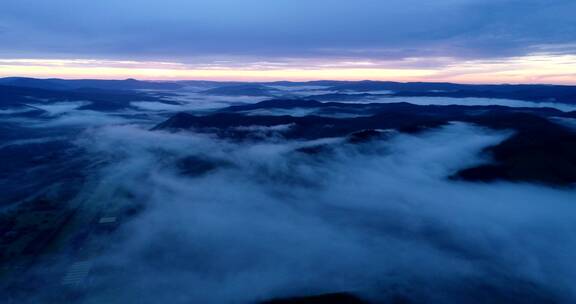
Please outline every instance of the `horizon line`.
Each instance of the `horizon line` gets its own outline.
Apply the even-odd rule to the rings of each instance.
[[[410,81],[397,80],[367,79],[363,79],[359,80],[355,79],[314,79],[298,80],[288,79],[266,80],[258,80],[208,79],[189,78],[175,79],[161,79],[133,77],[111,77],[107,78],[99,77],[44,77],[22,76],[17,75],[15,76],[0,76],[0,79],[18,78],[23,79],[48,80],[57,80],[72,81],[77,80],[116,81],[127,81],[132,80],[136,81],[164,83],[175,82],[211,82],[222,83],[226,82],[233,83],[268,83],[283,82],[298,83],[321,82],[326,82],[330,81],[335,82],[383,82],[406,83],[437,83],[471,85],[526,85],[549,86],[576,86],[576,81],[574,84],[560,83],[523,82],[479,82],[455,81],[414,80]]]
[[[65,79],[99,79],[118,80],[131,78],[152,81],[181,81],[262,82],[287,81],[302,82],[326,80],[341,81],[360,81],[368,79],[375,81],[389,81],[393,79],[398,82],[444,82],[470,84],[531,84],[576,85],[576,55],[531,54],[526,56],[505,58],[497,60],[467,60],[432,58],[423,58],[411,60],[383,62],[343,61],[298,61],[285,64],[281,62],[237,62],[224,64],[220,62],[198,62],[193,64],[174,61],[132,61],[108,59],[74,59],[20,58],[4,59],[0,57],[0,77],[60,78]]]

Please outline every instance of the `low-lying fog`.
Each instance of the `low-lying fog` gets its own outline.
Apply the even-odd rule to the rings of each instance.
[[[330,91],[328,87],[298,86],[294,87],[272,86],[267,87],[279,90],[277,94],[273,96],[217,96],[207,95],[194,91],[179,91],[166,99],[176,102],[176,104],[169,104],[157,102],[133,102],[132,105],[142,110],[153,111],[175,111],[198,110],[208,110],[222,108],[231,105],[249,103],[254,103],[274,98],[299,98],[314,99],[317,95],[342,93],[337,91]],[[332,100],[328,97],[322,98],[323,102],[368,103],[397,103],[404,102],[419,105],[463,105],[476,106],[499,105],[511,107],[546,108],[551,108],[566,112],[572,111],[576,111],[576,105],[553,102],[537,102],[507,99],[489,98],[471,98],[433,97],[399,97],[385,96],[394,92],[388,91],[369,91],[365,92],[345,92],[343,93],[351,96],[362,94],[372,94],[372,96],[368,96],[361,98],[354,98],[348,101],[336,98]],[[284,113],[279,114],[271,113],[274,115],[284,115]]]
[[[538,299],[542,296],[556,297],[566,301],[575,299],[573,283],[576,279],[576,267],[572,261],[576,251],[576,193],[535,186],[509,183],[479,184],[450,181],[445,178],[461,167],[484,161],[480,153],[483,148],[501,141],[509,135],[458,123],[449,126],[416,136],[399,134],[389,140],[362,146],[338,144],[334,153],[324,157],[297,152],[297,148],[318,144],[314,142],[283,141],[278,135],[265,142],[240,144],[226,142],[201,134],[152,132],[133,126],[110,126],[89,132],[79,143],[98,158],[107,157],[110,163],[101,173],[91,205],[114,199],[120,205],[132,199],[146,206],[145,211],[124,227],[107,254],[97,259],[96,266],[108,270],[94,275],[89,303],[250,303],[275,297],[342,291],[353,291],[369,298],[381,299],[395,291],[436,303],[474,303],[473,293],[482,286],[503,292]],[[180,174],[176,161],[186,157],[214,162],[216,168],[194,175]],[[453,293],[440,293],[435,290],[453,290]]]
[[[476,106],[499,105],[513,107],[544,108],[551,108],[566,112],[576,111],[576,105],[550,102],[534,102],[518,100],[489,98],[461,98],[439,97],[381,97],[383,98],[367,99],[361,103],[392,103],[405,102],[417,105],[467,105],[471,106],[478,105]]]
[[[490,290],[496,295],[531,299],[537,304],[543,297],[569,303],[575,301],[576,263],[576,193],[542,186],[501,182],[489,184],[452,181],[447,178],[459,169],[488,160],[482,150],[507,138],[510,134],[458,123],[417,135],[395,134],[391,139],[353,146],[335,138],[327,143],[335,147],[326,155],[299,153],[298,148],[316,145],[320,142],[286,141],[281,135],[290,125],[263,130],[265,141],[233,143],[204,134],[189,132],[171,133],[149,130],[150,123],[142,125],[137,120],[112,114],[78,110],[78,104],[44,107],[53,116],[49,122],[38,122],[33,127],[64,127],[71,124],[88,127],[74,142],[97,160],[108,164],[92,175],[93,182],[82,195],[94,209],[109,204],[144,206],[142,213],[123,223],[119,231],[110,242],[111,247],[95,260],[86,303],[252,303],[276,297],[350,291],[371,299],[386,299],[393,294],[403,294],[431,303],[486,303],[474,296],[481,290]],[[212,98],[200,107],[188,99],[180,105],[133,104],[142,111],[170,111],[184,109],[204,109],[225,104],[231,99]],[[179,165],[184,158],[210,163],[208,169],[185,173]],[[452,104],[453,99],[403,98],[417,104]],[[503,103],[498,100],[462,99],[463,104]],[[526,106],[526,102],[511,102],[505,105]]]

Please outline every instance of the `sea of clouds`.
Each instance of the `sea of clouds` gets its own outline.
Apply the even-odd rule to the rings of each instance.
[[[206,133],[149,131],[154,122],[130,117],[128,113],[107,113],[82,110],[78,103],[56,105],[45,109],[50,113],[38,120],[27,118],[28,128],[84,128],[73,140],[99,168],[90,171],[90,181],[80,195],[88,212],[118,210],[135,205],[141,207],[141,213],[121,218],[119,230],[110,236],[103,252],[91,255],[92,270],[85,291],[85,303],[254,303],[273,298],[348,291],[377,302],[401,295],[427,303],[485,303],[487,293],[491,303],[540,303],[546,300],[568,303],[576,301],[576,263],[576,192],[537,185],[503,182],[485,184],[457,181],[447,178],[461,169],[491,160],[483,150],[504,140],[512,134],[459,123],[417,134],[394,134],[389,138],[359,145],[347,144],[344,139],[310,141],[286,140],[281,135],[292,126],[283,125],[270,128],[243,127],[260,135],[241,142],[224,140]],[[209,169],[185,174],[179,166],[184,158],[210,163]],[[140,103],[136,114],[176,110],[169,104],[165,107]],[[332,147],[321,154],[303,153],[301,148],[326,145]],[[182,109],[206,110],[210,102],[197,106],[191,100],[182,103]],[[40,138],[11,144],[38,144]],[[161,120],[164,115],[153,116],[149,119]]]
[[[576,193],[533,185],[508,183],[481,184],[453,181],[446,178],[461,168],[488,161],[482,150],[507,138],[511,133],[493,131],[465,124],[454,124],[418,135],[398,134],[387,140],[357,146],[334,140],[327,142],[334,147],[327,155],[301,153],[297,149],[326,143],[281,140],[283,127],[271,130],[280,134],[257,142],[232,143],[204,134],[154,132],[132,125],[102,127],[87,133],[78,143],[100,160],[103,156],[108,164],[99,173],[92,205],[115,200],[120,204],[138,203],[144,206],[144,211],[125,223],[110,243],[112,248],[95,260],[95,267],[108,270],[93,274],[87,303],[253,303],[271,298],[345,291],[354,292],[370,300],[384,300],[401,293],[417,300],[435,303],[483,303],[477,295],[487,290],[493,293],[494,301],[531,303],[551,299],[568,302],[575,300],[576,267],[572,261],[576,251]],[[178,170],[177,161],[187,157],[214,162],[216,168],[194,175],[185,175]]]

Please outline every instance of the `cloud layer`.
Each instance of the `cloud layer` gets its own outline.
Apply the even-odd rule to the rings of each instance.
[[[44,3],[30,0],[5,0],[0,11],[0,62],[13,59],[29,61],[0,64],[0,74],[29,75],[48,77],[58,76],[44,65],[51,60],[64,60],[60,74],[66,77],[110,77],[246,79],[317,79],[334,77],[340,79],[395,79],[459,79],[463,81],[558,82],[569,83],[574,76],[573,69],[565,69],[557,62],[563,60],[561,56],[574,56],[576,52],[576,4],[570,0],[443,0],[439,1],[399,0],[387,1],[365,0],[353,2],[341,0],[299,1],[282,0],[276,1],[248,0],[241,3],[231,0],[190,1],[180,0],[156,1],[114,0],[91,1],[56,0]],[[252,70],[259,71],[271,70],[283,72],[270,75],[263,73],[248,73]],[[545,57],[547,62],[530,60],[535,55]],[[34,59],[42,59],[35,66],[30,61]],[[479,74],[474,77],[464,77],[470,73]],[[321,73],[325,68],[333,71]],[[73,68],[79,65],[86,70]]]
[[[148,1],[117,1],[107,0],[95,2],[62,0],[40,3],[33,1],[7,0],[0,15],[2,22],[3,53],[27,53],[84,54],[130,58],[139,57],[151,58],[226,55],[253,55],[259,57],[277,56],[284,57],[332,56],[382,58],[429,57],[461,57],[478,58],[523,55],[532,47],[547,45],[569,45],[575,42],[574,2],[569,0],[489,1],[469,0],[415,1],[388,1],[364,0],[360,2],[338,1],[273,1],[249,0],[240,4],[233,0],[199,1],[170,0],[162,2]]]
[[[436,303],[477,303],[488,289],[494,303],[530,302],[538,303],[547,299],[569,302],[575,299],[573,285],[576,275],[572,257],[576,252],[574,193],[528,185],[503,183],[489,185],[454,182],[444,178],[460,168],[485,161],[479,153],[484,147],[498,143],[509,135],[462,124],[454,124],[422,135],[397,135],[386,141],[358,146],[337,145],[333,153],[321,157],[294,151],[317,142],[289,142],[273,135],[269,140],[249,144],[233,143],[198,134],[151,132],[132,126],[112,126],[90,131],[79,143],[99,158],[106,155],[109,165],[100,173],[91,204],[113,201],[117,208],[133,204],[145,206],[145,211],[125,224],[119,234],[110,241],[111,250],[96,260],[86,303],[156,303],[166,301],[174,303],[251,303],[269,298],[350,290],[368,298],[381,300],[401,295]],[[184,158],[214,163],[212,169],[183,174],[176,164]]]

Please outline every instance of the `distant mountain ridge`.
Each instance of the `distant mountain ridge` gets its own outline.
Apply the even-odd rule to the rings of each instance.
[[[9,77],[7,78],[0,78],[0,85],[4,85],[55,90],[73,90],[91,88],[95,89],[112,90],[174,90],[182,88],[184,85],[173,82],[142,81],[133,79],[117,80],[82,79],[76,80],[71,80],[54,78],[50,79],[42,79],[22,77]]]
[[[258,84],[237,84],[235,85],[225,86],[214,88],[200,92],[208,95],[215,95],[238,96],[272,96],[275,94],[281,93],[282,91],[264,85]]]
[[[571,104],[576,104],[576,86],[564,85],[529,84],[461,84],[445,82],[405,82],[383,81],[334,81],[328,80],[300,82],[283,81],[271,82],[227,82],[192,80],[170,81],[145,81],[133,79],[117,80],[104,80],[90,79],[70,80],[53,78],[49,79],[42,79],[22,77],[0,78],[0,85],[63,91],[90,90],[123,91],[141,90],[174,91],[196,86],[204,89],[199,92],[206,95],[229,96],[277,97],[295,97],[290,90],[282,90],[277,87],[320,87],[324,94],[316,98],[312,91],[309,96],[300,96],[306,99],[314,98],[321,101],[357,100],[383,96],[398,97],[414,97],[487,98],[508,99],[538,102],[553,102]]]

